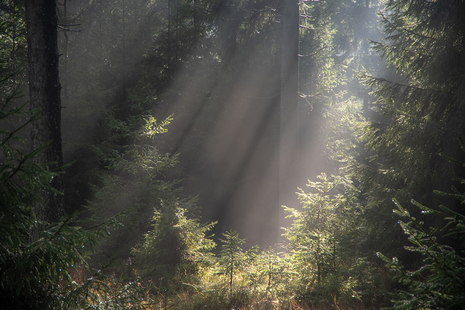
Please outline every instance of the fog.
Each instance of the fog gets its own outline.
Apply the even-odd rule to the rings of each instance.
[[[283,170],[290,174],[285,184],[285,191],[280,186],[280,96],[280,18],[273,1],[256,5],[264,7],[234,7],[226,2],[208,3],[182,3],[174,1],[116,1],[65,1],[64,14],[66,24],[74,24],[77,31],[61,32],[60,47],[62,51],[61,78],[65,90],[63,98],[63,123],[64,155],[67,162],[76,161],[68,171],[67,191],[70,195],[68,207],[75,210],[94,196],[87,186],[89,182],[99,182],[88,177],[88,173],[103,166],[93,153],[91,144],[105,144],[105,116],[108,111],[123,119],[138,109],[143,113],[150,113],[160,120],[172,115],[174,119],[167,128],[169,132],[159,136],[155,143],[161,153],[179,154],[179,163],[166,174],[169,179],[179,179],[185,195],[196,196],[202,209],[202,221],[218,221],[214,231],[217,236],[229,229],[238,230],[242,238],[247,238],[247,244],[266,247],[280,241],[281,225],[288,225],[283,219],[281,204],[298,207],[296,192],[298,187],[304,188],[308,178],[314,180],[320,172],[337,173],[337,166],[328,154],[328,144],[335,138],[327,121],[336,121],[329,111],[328,99],[320,100],[317,94],[305,96],[315,90],[322,79],[309,71],[318,69],[316,57],[301,57],[300,97],[297,110],[298,137],[294,143],[292,166]],[[309,54],[319,48],[320,41],[308,42],[302,39],[300,54]],[[335,111],[348,102],[347,95],[333,102]],[[188,8],[195,11],[192,15],[183,12]],[[327,48],[325,57],[331,57],[331,50]],[[309,35],[303,27],[301,35]],[[196,5],[205,5],[203,10]]]

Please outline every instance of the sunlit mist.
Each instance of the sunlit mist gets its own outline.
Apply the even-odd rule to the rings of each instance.
[[[280,171],[280,83],[279,50],[275,46],[279,37],[280,23],[271,16],[263,35],[258,30],[250,36],[257,43],[246,45],[247,53],[228,46],[228,36],[220,33],[229,21],[217,20],[217,25],[209,31],[226,37],[219,47],[206,49],[209,35],[200,46],[191,45],[189,55],[179,55],[176,51],[182,41],[166,46],[164,42],[167,35],[175,36],[174,30],[166,32],[167,23],[163,14],[166,10],[162,3],[141,1],[121,6],[111,5],[98,11],[98,5],[91,3],[87,6],[68,5],[69,16],[80,13],[80,32],[62,36],[62,48],[66,47],[66,62],[62,63],[62,79],[67,82],[64,104],[68,106],[64,114],[65,156],[71,160],[85,156],[78,146],[83,137],[92,137],[105,117],[103,110],[142,94],[146,103],[142,113],[152,113],[156,118],[163,119],[172,114],[173,118],[167,133],[157,137],[156,144],[160,151],[179,155],[179,163],[170,173],[170,177],[182,179],[181,185],[186,195],[198,196],[198,202],[202,209],[202,221],[219,221],[215,229],[217,235],[228,229],[238,230],[248,243],[267,246],[278,241],[281,233],[280,225],[285,225],[280,205],[299,206],[296,195],[297,187],[305,187],[306,181],[329,169],[324,153],[326,143],[321,136],[322,120],[308,100],[301,100],[297,111],[298,137],[291,143],[292,167],[284,168],[287,178],[284,195],[279,183]],[[165,50],[167,63],[145,66],[145,61],[157,50]],[[152,23],[164,27],[157,36],[151,36],[143,25]],[[170,85],[157,84],[157,74],[173,74]],[[83,120],[73,119],[75,110],[89,109],[90,113]],[[119,23],[120,32],[106,32],[112,21]],[[188,67],[174,59],[185,57],[194,59]],[[73,184],[73,188],[82,187],[81,198],[88,199],[89,192],[84,192],[84,185]],[[137,81],[138,70],[144,72],[150,79]],[[86,70],[92,69],[101,75],[86,77]],[[155,22],[151,21],[147,12],[160,18]],[[81,56],[86,47],[94,50]],[[133,88],[132,93],[125,93],[128,86]],[[101,99],[94,95],[95,90],[100,93]],[[110,86],[118,81],[119,87]]]

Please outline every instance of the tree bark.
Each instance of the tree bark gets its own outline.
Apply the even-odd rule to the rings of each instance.
[[[37,154],[33,160],[37,163],[47,165],[50,171],[59,173],[63,164],[61,130],[61,107],[59,73],[59,58],[57,44],[57,9],[55,0],[24,0],[25,6],[28,52],[28,65],[30,108],[33,114],[39,112],[38,117],[34,118],[31,127],[31,142],[33,151],[44,146],[43,151]],[[63,193],[63,179],[61,175],[53,177],[50,181],[52,186],[56,191],[42,191],[39,195],[42,200],[42,206],[38,203],[33,207],[37,218],[49,222],[58,221],[63,212],[63,195],[57,192]]]

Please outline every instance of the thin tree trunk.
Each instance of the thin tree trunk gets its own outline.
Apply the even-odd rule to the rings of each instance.
[[[298,63],[299,41],[299,13],[298,0],[283,0],[282,5],[282,12],[281,23],[282,27],[281,38],[281,85],[280,108],[280,124],[279,169],[279,188],[280,227],[284,226],[284,216],[281,205],[287,205],[296,200],[294,195],[297,185],[296,179],[298,156],[299,137],[298,130]]]
[[[172,57],[171,59],[171,1],[173,0],[168,0],[168,4],[167,11],[168,9],[167,19],[168,17],[167,24],[167,54],[168,78],[170,81],[171,77],[171,72],[172,68],[171,61]]]
[[[25,5],[28,51],[28,64],[30,107],[32,113],[40,111],[39,116],[31,123],[31,142],[33,150],[46,146],[33,160],[37,163],[47,165],[51,171],[59,172],[63,164],[61,132],[61,105],[59,75],[59,58],[57,44],[57,16],[55,0],[26,0]],[[55,176],[50,182],[52,186],[57,192],[49,191],[44,191],[40,193],[43,203],[41,207],[38,203],[34,206],[36,217],[41,220],[52,222],[58,221],[63,212],[63,195],[57,193],[63,191],[63,177]]]
[[[68,50],[69,38],[66,30],[63,31],[63,32],[65,39],[63,50],[64,57],[63,58],[62,74],[63,90],[63,94],[64,98],[68,98],[68,60],[67,62],[68,56]],[[67,0],[63,0],[63,18],[66,22],[67,20]]]
[[[230,289],[230,293],[232,293],[233,279],[233,267],[230,272],[230,279],[229,283]]]

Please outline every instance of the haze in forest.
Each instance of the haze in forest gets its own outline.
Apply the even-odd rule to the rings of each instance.
[[[142,65],[147,59],[146,53],[162,53],[169,48],[171,63],[162,65],[158,69],[172,75],[172,80],[164,86],[149,83],[144,86],[148,92],[156,92],[156,98],[147,98],[146,110],[152,110],[159,120],[172,114],[173,120],[167,128],[168,132],[154,141],[161,153],[180,154],[178,164],[170,176],[183,179],[181,184],[188,195],[198,196],[199,204],[202,208],[202,218],[206,221],[219,221],[218,232],[233,229],[238,230],[252,244],[269,245],[275,243],[280,232],[278,221],[279,205],[278,201],[279,111],[280,78],[279,51],[272,47],[279,35],[279,21],[272,18],[264,31],[269,32],[263,39],[258,31],[254,34],[259,43],[245,42],[247,53],[228,47],[228,34],[220,34],[231,26],[232,17],[221,18],[227,14],[227,8],[217,8],[215,25],[210,31],[223,36],[216,46],[207,47],[205,41],[199,46],[184,46],[177,33],[182,31],[182,23],[173,14],[171,22],[171,34],[167,34],[166,7],[138,1],[131,3],[113,3],[97,14],[92,14],[99,6],[95,4],[85,5],[78,2],[67,3],[67,14],[71,17],[81,12],[79,28],[80,32],[61,34],[61,50],[66,46],[66,59],[62,64],[61,76],[66,86],[65,102],[72,102],[82,95],[82,88],[99,87],[111,95],[91,105],[111,106],[120,99],[122,105],[130,104],[123,101],[125,84],[115,90],[115,82],[126,83],[137,83],[132,79],[143,71],[150,71]],[[295,205],[297,186],[304,187],[307,178],[313,178],[325,169],[321,141],[311,138],[317,130],[316,120],[311,120],[311,106],[303,101],[300,113],[301,148],[302,168],[287,199]],[[98,135],[97,118],[82,131],[74,129],[76,115],[72,109],[83,109],[65,104],[71,113],[64,113],[65,156],[70,162],[77,156],[86,156],[85,151],[66,152],[66,147],[74,142]],[[149,34],[144,24],[158,18],[154,25],[163,25],[161,34]],[[89,66],[102,67],[95,80],[88,80]],[[197,59],[187,67],[174,57],[184,57]],[[80,70],[81,81],[76,81],[75,71]],[[244,24],[251,17],[243,16]],[[146,14],[144,7],[148,7],[151,13]],[[166,39],[175,41],[167,46]],[[86,98],[89,105],[94,98]],[[104,68],[107,61],[112,66]]]
[[[173,118],[167,132],[154,141],[161,153],[179,154],[179,162],[169,176],[182,179],[181,185],[188,195],[198,196],[204,221],[218,221],[217,232],[233,229],[240,231],[250,244],[272,245],[282,232],[279,228],[279,146],[280,51],[276,46],[280,36],[280,19],[271,15],[274,9],[265,8],[265,22],[261,26],[248,8],[231,8],[219,1],[212,6],[214,27],[204,24],[198,26],[209,33],[200,42],[183,32],[183,23],[192,22],[192,16],[174,15],[176,3],[171,8],[171,20],[167,20],[167,6],[162,3],[142,1],[103,4],[74,1],[66,4],[67,19],[79,17],[79,24],[73,28],[80,32],[60,32],[60,48],[63,52],[61,73],[64,89],[64,114],[63,129],[65,148],[65,160],[70,161],[85,157],[88,151],[72,148],[76,142],[98,136],[99,124],[104,116],[86,118],[84,127],[75,112],[84,110],[83,103],[98,111],[110,107],[125,106],[121,110],[129,109],[130,96],[137,96],[139,84],[146,93],[143,113],[153,113],[160,121],[171,114]],[[309,75],[307,80],[301,78],[301,96],[299,104],[299,139],[298,145],[299,168],[283,202],[298,207],[296,192],[298,187],[304,188],[308,179],[314,179],[321,172],[335,172],[324,151],[328,133],[320,132],[326,120],[313,110],[320,108],[305,97],[307,90],[312,88],[312,73],[304,72],[301,76]],[[357,57],[366,52],[370,29],[376,25],[365,25],[359,35],[363,37],[362,46],[350,51],[351,57]],[[137,81],[139,75],[154,75],[157,71],[172,78],[167,85],[159,85],[155,80]],[[148,64],[151,54],[160,53],[163,63]],[[242,42],[232,42],[239,32],[246,33]],[[301,62],[306,63],[312,55],[300,55]],[[81,202],[90,198],[91,193],[79,195]],[[132,94],[125,93],[132,84],[136,84]],[[98,89],[102,98],[90,97]],[[348,89],[351,95],[359,90]]]
[[[11,302],[13,310],[36,304],[35,309],[72,309],[82,307],[209,309],[373,309],[398,306],[403,309],[463,309],[463,220],[465,157],[464,103],[465,7],[462,1],[300,0],[36,0],[1,0],[0,5],[0,142],[0,304]]]

